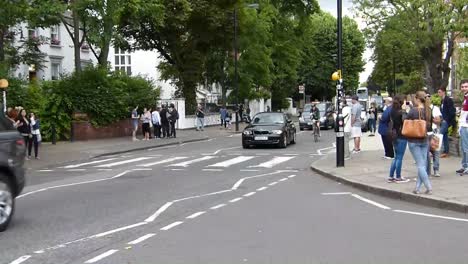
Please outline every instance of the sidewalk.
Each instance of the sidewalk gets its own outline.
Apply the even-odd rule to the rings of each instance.
[[[406,150],[402,170],[402,176],[412,180],[407,183],[387,183],[386,180],[389,175],[389,169],[392,161],[383,159],[383,147],[380,136],[370,137],[369,138],[367,132],[362,139],[361,153],[356,154],[352,154],[351,159],[345,161],[345,168],[336,168],[336,153],[331,153],[323,157],[311,165],[311,169],[324,176],[366,191],[377,194],[429,206],[448,209],[465,213],[468,213],[468,176],[460,177],[454,171],[460,168],[460,157],[453,157],[440,159],[440,171],[442,178],[429,177],[433,186],[433,195],[415,195],[411,193],[414,188],[416,183],[417,172],[412,155],[408,149]],[[353,147],[352,142],[350,142],[351,150]]]
[[[33,159],[25,162],[25,166],[26,170],[47,168],[55,165],[73,161],[85,160],[96,157],[107,155],[118,154],[141,150],[161,147],[205,140],[212,138],[229,136],[235,133],[235,125],[233,124],[230,130],[222,129],[218,126],[206,127],[204,131],[197,131],[193,129],[189,130],[177,130],[177,138],[163,139],[151,139],[148,141],[132,141],[132,137],[115,138],[84,141],[77,141],[73,142],[65,141],[59,142],[55,145],[48,143],[42,143],[39,149],[39,154],[40,160]],[[246,124],[240,124],[239,131],[242,131]],[[141,134],[137,137],[142,138]]]

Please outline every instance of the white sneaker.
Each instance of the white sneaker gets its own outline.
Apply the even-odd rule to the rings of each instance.
[[[432,176],[437,177],[441,177],[440,172],[438,171],[434,171],[434,175]]]

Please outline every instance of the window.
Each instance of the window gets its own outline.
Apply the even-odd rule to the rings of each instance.
[[[121,56],[120,59],[121,64],[124,65],[125,65],[125,56]]]
[[[127,62],[130,66],[131,62],[131,57],[129,54],[127,57]]]
[[[131,67],[132,66],[127,66],[127,75],[131,76],[130,75],[132,74]]]
[[[115,47],[114,50],[115,50],[114,63],[114,70],[123,74],[131,75],[132,74],[131,59],[131,55],[120,49]]]
[[[59,25],[55,25],[50,28],[50,34],[51,44],[54,45],[60,45],[60,29]]]
[[[58,80],[60,78],[61,70],[61,61],[57,60],[52,60],[51,63],[51,79],[54,80]]]
[[[37,30],[35,29],[28,29],[28,37],[30,38],[34,38],[38,37]]]
[[[115,56],[115,65],[119,65],[120,64],[119,60],[119,56]]]

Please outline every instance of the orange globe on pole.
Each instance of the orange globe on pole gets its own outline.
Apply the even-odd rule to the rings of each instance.
[[[338,81],[340,79],[340,75],[338,71],[337,71],[333,73],[331,77],[332,80],[334,81]]]
[[[5,89],[7,88],[9,84],[7,80],[5,79],[0,79],[0,87],[1,89]]]

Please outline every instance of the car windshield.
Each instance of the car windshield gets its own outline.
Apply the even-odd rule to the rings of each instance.
[[[263,113],[261,114],[257,114],[254,118],[252,124],[282,124],[284,123],[284,119],[282,114],[275,114],[267,113]]]
[[[321,104],[317,104],[317,107],[320,112],[324,112],[326,109],[326,104],[324,103],[319,103]]]
[[[324,112],[326,108],[326,104],[324,103],[317,103],[319,104],[315,104],[320,112]],[[311,112],[313,104],[306,104],[304,108],[304,112]]]

